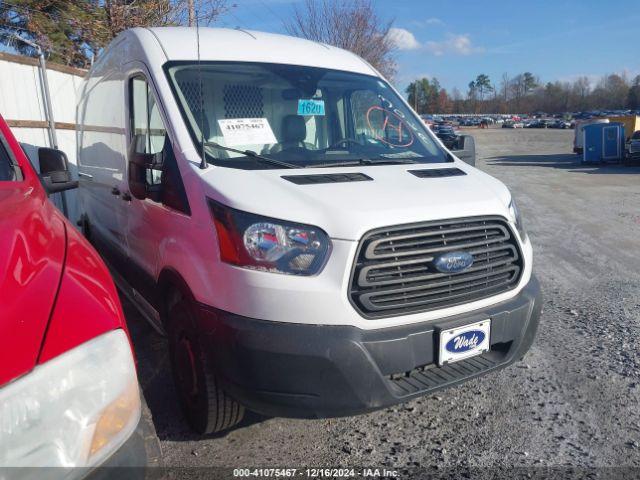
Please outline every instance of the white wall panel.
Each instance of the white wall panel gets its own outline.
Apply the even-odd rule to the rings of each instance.
[[[7,120],[34,121],[46,121],[43,92],[37,65],[27,65],[0,58],[0,114]],[[82,82],[81,76],[55,70],[47,69],[53,114],[56,122],[75,124],[77,95]],[[51,147],[47,128],[32,128],[11,126],[13,133],[22,144],[34,167],[38,169],[37,147]],[[59,149],[65,152],[69,160],[72,177],[77,180],[76,139],[76,130],[61,129],[56,130]],[[70,220],[75,224],[77,218],[76,191],[65,192]],[[58,208],[62,208],[61,194],[55,194],[51,198]]]

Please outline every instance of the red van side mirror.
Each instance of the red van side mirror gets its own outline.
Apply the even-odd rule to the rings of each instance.
[[[78,187],[78,181],[73,181],[69,172],[68,161],[66,154],[59,150],[51,148],[42,147],[38,149],[38,154],[40,170],[40,177],[48,194],[60,192]]]

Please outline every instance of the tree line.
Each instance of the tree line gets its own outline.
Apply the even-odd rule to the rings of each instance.
[[[235,4],[224,0],[49,0],[0,0],[0,43],[13,47],[21,54],[33,56],[36,52],[29,44],[19,41],[16,36],[37,43],[51,61],[78,67],[87,68],[105,45],[121,31],[137,26],[209,25],[234,8]],[[512,76],[506,73],[495,83],[487,74],[480,74],[469,83],[465,93],[456,88],[448,92],[436,78],[417,79],[406,88],[409,103],[420,113],[503,113],[543,111],[550,113],[593,110],[640,109],[640,75],[630,80],[626,74],[608,74],[594,82],[584,75],[572,81],[543,82],[530,71]],[[388,35],[392,22],[384,20],[377,12],[372,0],[305,0],[292,8],[290,17],[282,19],[283,28],[290,34],[347,49],[359,55],[393,81],[397,69],[395,55],[397,48]],[[264,0],[260,5],[270,9]]]
[[[19,41],[18,36],[39,45],[51,61],[81,68],[87,68],[104,47],[119,33],[127,28],[188,25],[208,26],[228,14],[237,19],[233,12],[236,4],[227,0],[0,0],[0,42],[13,48],[23,55],[34,56],[36,50],[27,43]],[[362,57],[389,78],[393,78],[397,69],[394,53],[398,49],[388,34],[392,24],[378,14],[372,0],[306,0],[293,6],[290,15],[281,19],[283,29],[289,34],[347,49]],[[255,8],[276,15],[268,4],[272,0],[261,0]]]
[[[572,81],[557,81],[544,83],[535,75],[530,72],[525,72],[511,77],[508,73],[503,74],[498,83],[494,84],[487,74],[480,74],[468,84],[468,88],[464,94],[457,88],[453,88],[450,93],[441,86],[437,78],[424,78],[413,81],[405,88],[409,103],[419,114],[442,113],[459,113],[488,114],[536,112],[557,113],[581,111],[604,110],[640,109],[640,74],[631,79],[625,74],[608,74],[595,81],[585,76],[581,76]]]
[[[0,43],[14,48],[18,53],[34,57],[35,49],[27,43],[21,42],[18,38],[23,38],[39,45],[49,59],[57,63],[83,68],[89,67],[93,58],[121,31],[135,27],[194,25],[197,20],[201,26],[209,25],[230,8],[226,0],[40,0],[0,0]]]

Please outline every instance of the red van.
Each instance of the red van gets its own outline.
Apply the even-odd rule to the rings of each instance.
[[[95,471],[92,467],[114,465],[147,465],[141,418],[141,402],[133,352],[118,296],[107,268],[89,244],[48,199],[48,194],[78,186],[70,178],[67,159],[62,151],[45,148],[39,149],[40,177],[36,173],[4,120],[0,119],[0,467],[67,467],[47,470],[53,477],[76,478]],[[19,476],[28,469],[12,469],[12,475]]]

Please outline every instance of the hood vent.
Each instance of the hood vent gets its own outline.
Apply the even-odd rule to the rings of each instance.
[[[341,174],[326,174],[304,175],[294,175],[282,176],[282,178],[298,185],[322,184],[331,183],[340,183],[364,181],[372,181],[372,178],[362,173],[345,173]]]
[[[457,168],[443,168],[441,169],[431,169],[413,170],[409,170],[409,172],[417,177],[422,178],[436,178],[441,177],[462,176],[467,174],[464,171]]]

